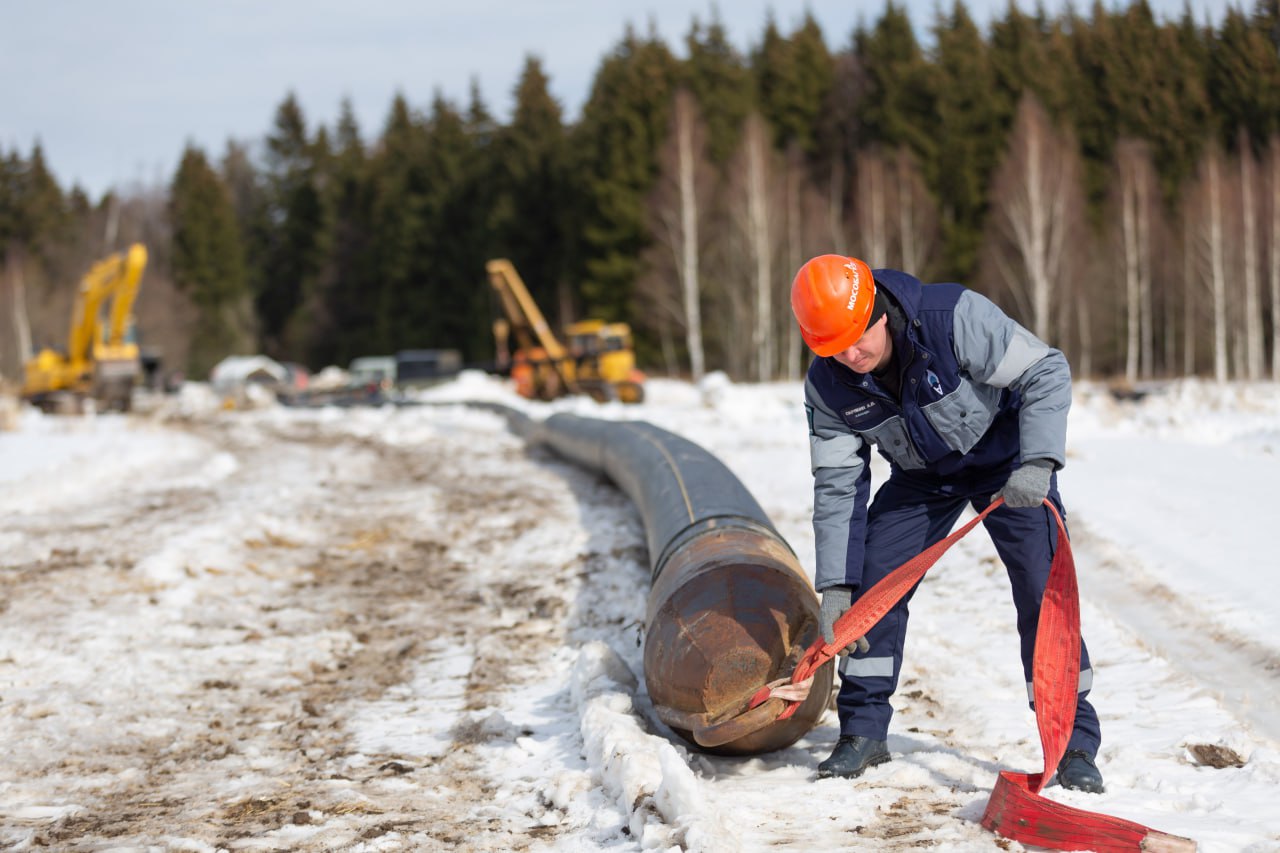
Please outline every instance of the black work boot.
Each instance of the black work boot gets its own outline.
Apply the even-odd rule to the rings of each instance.
[[[1072,750],[1065,753],[1059,764],[1057,770],[1058,781],[1063,788],[1094,793],[1104,793],[1103,779],[1092,756],[1080,750]]]
[[[889,761],[890,757],[885,741],[875,740],[860,736],[841,736],[829,758],[818,765],[818,778],[836,777],[855,778],[859,776],[869,767]]]

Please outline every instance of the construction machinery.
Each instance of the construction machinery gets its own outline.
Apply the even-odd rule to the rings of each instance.
[[[549,400],[567,394],[584,393],[601,402],[616,400],[626,403],[642,402],[644,394],[644,375],[636,369],[631,330],[626,323],[607,323],[602,320],[585,320],[570,325],[564,330],[567,346],[555,335],[511,262],[505,259],[494,259],[485,264],[489,279],[497,294],[505,316],[494,323],[500,366],[509,366],[518,393],[527,398]],[[509,337],[514,337],[517,349],[507,357]]]
[[[147,260],[147,250],[142,244],[133,244],[126,251],[117,253],[95,263],[81,281],[74,304],[66,352],[44,349],[26,363],[22,397],[48,412],[72,412],[81,410],[86,400],[93,400],[99,409],[128,411],[131,406],[132,389],[143,371],[140,351],[132,330],[132,309]]]

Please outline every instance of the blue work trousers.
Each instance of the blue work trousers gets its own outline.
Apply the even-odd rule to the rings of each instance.
[[[862,583],[855,592],[855,600],[893,570],[949,534],[967,503],[981,512],[1008,476],[1006,471],[995,477],[978,479],[968,484],[925,485],[899,476],[890,477],[877,492],[869,509]],[[1047,506],[1029,508],[1000,507],[983,521],[1008,572],[1016,611],[1022,662],[1030,700],[1034,648],[1041,602],[1047,582],[1057,539],[1057,525]],[[859,735],[878,740],[886,740],[892,709],[889,700],[898,683],[913,589],[866,634],[870,650],[849,655],[839,663],[842,683],[837,702],[842,735]],[[1080,690],[1073,734],[1067,747],[1095,755],[1100,742],[1100,728],[1096,712],[1086,698],[1093,679],[1088,654],[1082,640]],[[1054,474],[1048,496],[1066,520]]]

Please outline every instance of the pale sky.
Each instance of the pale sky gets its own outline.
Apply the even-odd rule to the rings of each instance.
[[[619,42],[628,21],[644,32],[651,23],[678,54],[695,15],[708,21],[713,3],[702,0],[369,0],[357,3],[322,0],[3,0],[0,62],[0,151],[18,150],[25,158],[39,139],[49,166],[65,189],[76,182],[96,199],[111,186],[168,183],[188,140],[218,159],[228,138],[258,142],[270,129],[275,110],[290,90],[297,94],[310,127],[334,124],[342,98],[350,97],[365,141],[379,134],[395,92],[402,91],[414,108],[426,108],[437,90],[459,105],[466,105],[472,79],[478,80],[487,107],[501,119],[509,115],[514,87],[527,54],[539,56],[568,120],[576,119],[603,56]],[[737,48],[745,51],[760,38],[769,9],[783,33],[791,32],[811,9],[833,50],[845,46],[857,23],[873,23],[883,10],[884,0],[720,0],[720,16]],[[910,10],[918,37],[925,40],[937,0],[898,0]],[[1186,0],[1197,20],[1220,23],[1229,0]],[[1006,8],[1008,0],[967,0],[966,6],[981,27]],[[1149,0],[1158,18],[1180,18],[1184,0]],[[1051,13],[1064,7],[1060,0],[1044,0]],[[1107,7],[1125,7],[1123,0],[1106,0]],[[1017,0],[1028,11],[1034,2]]]

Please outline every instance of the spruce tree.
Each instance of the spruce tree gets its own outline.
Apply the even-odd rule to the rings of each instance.
[[[416,348],[465,348],[473,331],[476,295],[481,286],[484,257],[476,248],[475,235],[482,226],[483,217],[470,200],[476,166],[476,154],[465,116],[451,103],[437,94],[428,121],[428,133],[424,164],[428,185],[425,210],[428,232],[420,246],[428,253],[418,258],[419,286],[415,294],[416,324],[404,341],[404,346]]]
[[[203,377],[224,356],[248,351],[252,344],[250,298],[240,235],[230,194],[199,148],[188,145],[170,187],[169,206],[172,235],[172,272],[174,284],[191,300],[196,312],[191,329],[187,373],[193,377]]]
[[[1157,44],[1148,49],[1149,61],[1159,64],[1162,88],[1160,101],[1164,108],[1161,116],[1152,121],[1152,137],[1154,162],[1161,184],[1164,202],[1171,209],[1179,192],[1193,176],[1202,151],[1213,135],[1208,88],[1208,39],[1203,29],[1192,20],[1187,10],[1179,23],[1161,26]]]
[[[567,321],[569,275],[567,260],[570,205],[567,137],[560,106],[549,92],[548,79],[539,59],[529,56],[514,91],[515,102],[510,124],[498,131],[494,143],[492,180],[496,182],[493,218],[493,234],[498,253],[512,261],[546,317]],[[477,271],[484,260],[478,259]]]
[[[8,238],[0,247],[0,274],[9,275],[18,325],[16,332],[17,356],[24,359],[40,348],[65,346],[68,317],[79,278],[101,248],[95,245],[90,253],[72,245],[68,202],[56,180],[45,164],[42,146],[36,142],[27,161],[18,156],[10,157],[9,173],[11,213],[8,218]]]
[[[371,162],[373,232],[376,236],[373,249],[376,292],[371,294],[375,315],[370,354],[392,354],[410,338],[415,291],[421,287],[422,278],[419,259],[430,254],[425,242],[429,225],[427,197],[430,188],[425,163],[428,142],[426,128],[412,113],[403,95],[398,93],[394,98],[378,150]]]
[[[19,170],[17,176],[15,237],[23,246],[48,260],[48,255],[54,244],[67,238],[69,218],[66,200],[62,190],[45,163],[42,145],[36,142],[29,157]]]
[[[266,196],[270,226],[257,302],[262,328],[264,350],[278,358],[300,359],[304,357],[310,342],[310,318],[305,310],[317,289],[319,275],[327,250],[329,218],[317,179],[317,149],[308,137],[303,113],[295,97],[290,93],[276,112],[273,132],[267,138]]]
[[[807,12],[801,25],[792,35],[789,42],[791,74],[795,93],[792,104],[786,114],[790,117],[783,125],[790,130],[787,145],[797,144],[801,152],[809,159],[818,159],[818,153],[815,149],[818,141],[817,133],[823,122],[823,110],[833,89],[835,76],[833,59],[819,25],[811,13]]]
[[[325,186],[329,207],[333,212],[333,236],[323,286],[327,332],[312,347],[312,361],[317,365],[333,363],[344,364],[367,351],[375,318],[374,283],[370,274],[372,233],[371,196],[368,161],[359,127],[350,100],[343,100],[335,132],[335,146]]]
[[[1054,120],[1066,119],[1068,94],[1072,83],[1069,67],[1064,67],[1063,57],[1052,53],[1053,36],[1049,23],[1040,9],[1035,15],[1024,14],[1013,0],[1009,0],[1005,16],[993,21],[989,38],[991,67],[995,82],[994,105],[1000,112],[1002,128],[1010,129],[1023,92],[1029,89]]]
[[[246,280],[250,291],[256,299],[265,288],[266,266],[272,231],[264,178],[252,160],[247,144],[229,140],[220,163],[220,177],[228,192],[237,225],[245,262]],[[260,329],[260,315],[255,303],[255,329]],[[261,350],[261,339],[257,346]]]
[[[859,112],[867,87],[865,70],[855,52],[853,40],[832,56],[832,85],[820,112],[816,135],[816,149],[811,158],[815,185],[826,199],[827,222],[820,240],[831,251],[849,251],[843,221],[850,207],[849,203],[858,147],[864,136],[859,119]]]
[[[889,0],[882,16],[870,31],[859,28],[854,35],[854,50],[863,78],[863,88],[858,111],[862,146],[879,142],[887,151],[905,145],[924,163],[933,163],[938,136],[933,126],[936,100],[930,67],[916,38],[909,18],[903,7]]]
[[[699,112],[707,130],[707,151],[712,162],[721,166],[727,163],[737,146],[739,134],[753,103],[753,83],[745,60],[729,41],[718,13],[713,10],[711,21],[704,26],[695,19],[684,41],[689,55],[681,70],[681,79],[698,101]]]
[[[773,131],[775,146],[782,151],[795,144],[806,155],[813,155],[822,110],[834,81],[834,67],[819,26],[810,14],[806,14],[803,24],[790,38],[782,37],[772,19],[768,20],[762,42],[752,57],[752,68],[756,83],[757,101],[761,114]]]
[[[7,246],[18,234],[20,223],[18,208],[19,187],[24,164],[17,152],[5,152],[0,149],[0,258],[2,258]]]
[[[460,315],[458,332],[464,357],[470,361],[490,365],[494,360],[493,321],[499,312],[493,294],[487,283],[483,263],[500,253],[493,224],[497,197],[501,191],[499,161],[501,154],[497,141],[501,129],[484,100],[477,80],[473,79],[466,113],[465,126],[470,148],[467,172],[457,191],[455,203],[459,218],[465,222],[466,242],[463,248],[464,260],[458,275],[462,294],[467,299],[465,315]],[[564,223],[559,249],[568,259],[572,254],[571,225],[573,203],[562,194],[560,205],[554,215]]]
[[[595,77],[592,91],[573,135],[574,171],[584,196],[581,293],[584,314],[610,320],[629,320],[641,255],[651,239],[646,224],[645,201],[658,175],[657,154],[666,131],[677,65],[668,48],[653,34],[642,39],[629,28],[625,36],[603,62]]]
[[[935,134],[946,143],[937,146],[931,168],[925,167],[945,212],[943,222],[945,275],[963,280],[973,273],[987,206],[987,195],[992,173],[1006,145],[1007,131],[1002,124],[1002,110],[993,97],[997,82],[984,41],[962,2],[955,2],[951,15],[939,17],[935,26],[936,51],[935,84],[936,103]]]
[[[1220,141],[1229,148],[1236,146],[1242,129],[1259,151],[1271,134],[1280,131],[1280,59],[1273,36],[1267,29],[1266,7],[1262,6],[1262,14],[1252,20],[1238,9],[1229,8],[1220,29],[1210,45],[1209,82],[1208,89],[1219,125]]]
[[[1156,168],[1166,176],[1176,175],[1175,182],[1188,174],[1196,154],[1207,135],[1199,118],[1204,113],[1200,82],[1204,79],[1204,67],[1191,55],[1179,53],[1178,34],[1174,26],[1157,24],[1145,0],[1136,0],[1124,11],[1110,16],[1105,29],[1108,40],[1102,53],[1107,103],[1111,110],[1108,149],[1112,148],[1116,139],[1129,136],[1150,142]],[[1108,163],[1095,165],[1105,173],[1111,168]],[[1166,192],[1170,193],[1175,184],[1169,183]]]

